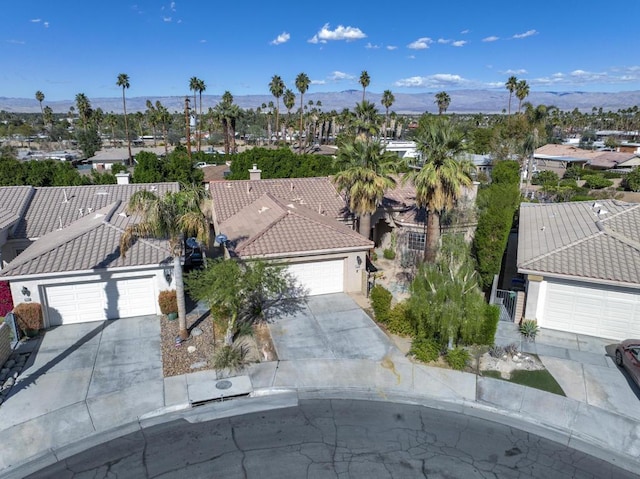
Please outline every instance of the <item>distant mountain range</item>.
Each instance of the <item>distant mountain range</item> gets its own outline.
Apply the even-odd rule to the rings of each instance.
[[[600,108],[606,111],[615,111],[640,105],[640,91],[612,92],[531,92],[525,101],[537,105],[552,105],[566,111],[577,109],[583,112],[591,112],[593,107]],[[508,108],[509,92],[504,90],[458,90],[447,92],[451,99],[448,113],[499,113]],[[304,94],[304,104],[321,102],[321,110],[328,111],[335,110],[339,112],[346,108],[353,109],[356,104],[362,101],[362,90],[347,90],[338,92]],[[421,114],[425,112],[436,113],[435,92],[413,93],[415,94],[394,93],[395,101],[389,110],[401,114]],[[150,100],[155,104],[158,100],[171,111],[184,111],[184,96],[163,97],[135,97],[127,98],[127,112],[146,111],[146,101]],[[40,106],[36,99],[0,97],[0,110],[19,113],[40,113]],[[272,95],[246,95],[234,97],[234,102],[243,109],[256,108],[276,100]],[[93,109],[100,107],[104,112],[122,113],[122,101],[120,97],[112,98],[89,98]],[[75,105],[74,100],[50,101],[45,100],[43,104],[51,107],[55,113],[68,112],[70,107]],[[203,112],[221,102],[221,95],[203,95]],[[380,102],[382,95],[378,93],[366,92],[366,99],[376,105],[380,113],[384,113],[385,109]],[[511,111],[517,111],[518,99],[513,96],[511,103]],[[280,111],[286,111],[281,100]],[[299,107],[299,99],[295,108]]]

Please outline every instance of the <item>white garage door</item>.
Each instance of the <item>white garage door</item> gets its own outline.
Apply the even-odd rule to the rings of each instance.
[[[640,336],[640,290],[635,290],[593,285],[582,283],[578,285],[559,282],[548,281],[544,314],[544,318],[540,325],[544,327],[617,340]]]
[[[344,291],[344,260],[333,260],[331,261],[323,261],[295,264],[289,266],[288,270],[298,281],[300,285],[307,289],[309,295],[317,295],[342,292]]]
[[[49,326],[129,317],[143,315],[156,314],[156,307],[157,295],[155,291],[153,277],[114,280],[109,282],[93,282],[57,285],[45,286]]]

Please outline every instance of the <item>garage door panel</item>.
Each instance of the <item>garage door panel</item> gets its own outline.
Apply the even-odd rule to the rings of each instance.
[[[344,260],[340,260],[322,261],[293,264],[288,266],[288,271],[297,279],[299,284],[307,289],[308,295],[316,295],[344,292]]]
[[[50,326],[137,316],[155,314],[157,300],[152,277],[122,279],[105,282],[90,282],[45,286],[44,292],[48,309],[47,313]]]
[[[640,335],[640,291],[626,291],[620,288],[593,285],[558,283],[548,280],[543,321],[540,323],[545,327],[578,333],[620,340],[628,337]]]

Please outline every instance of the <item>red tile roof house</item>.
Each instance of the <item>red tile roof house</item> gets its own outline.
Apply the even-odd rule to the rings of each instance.
[[[640,204],[628,203],[612,200],[599,200],[590,202],[552,203],[548,204],[524,203],[520,206],[517,260],[518,273],[526,275],[527,298],[524,319],[537,320],[540,327],[618,340],[640,336]]]
[[[167,241],[144,239],[138,240],[124,259],[119,253],[119,239],[126,226],[136,219],[123,213],[129,199],[136,190],[147,189],[161,195],[169,191],[179,191],[178,183],[159,183],[155,184],[137,184],[34,188],[29,186],[0,187],[0,244],[2,255],[2,267],[0,280],[9,281],[14,304],[31,301],[43,304],[45,327],[71,323],[160,314],[157,298],[160,290],[173,288],[171,256]]]

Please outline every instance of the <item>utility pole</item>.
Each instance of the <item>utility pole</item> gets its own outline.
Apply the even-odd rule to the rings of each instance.
[[[187,151],[189,159],[191,160],[191,151],[190,128],[190,115],[189,98],[187,95],[185,98],[185,108],[186,130],[186,137]]]

